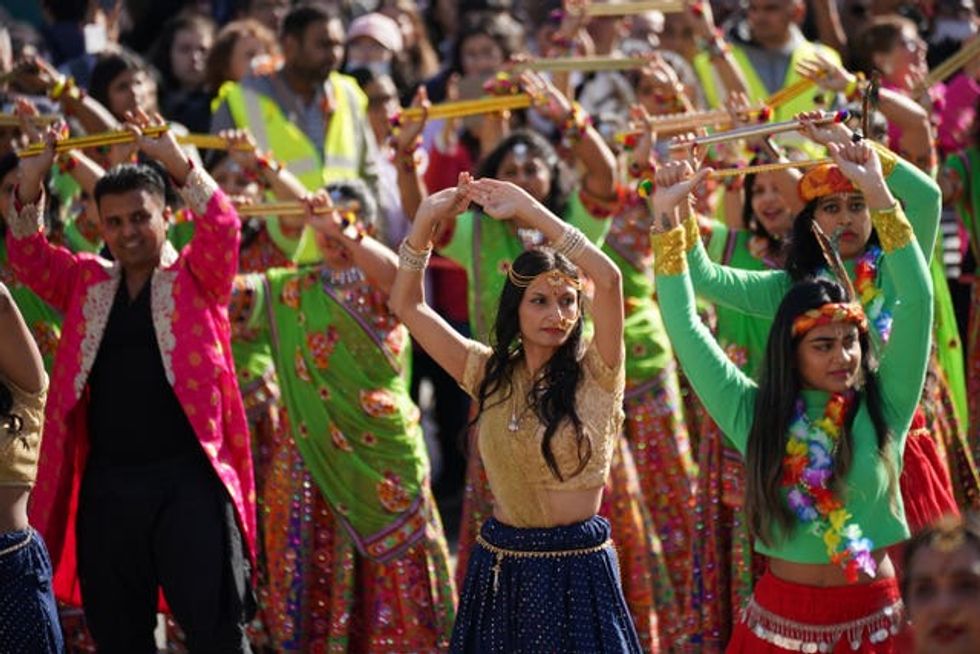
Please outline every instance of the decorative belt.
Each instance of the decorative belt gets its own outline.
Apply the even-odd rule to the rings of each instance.
[[[880,643],[899,633],[903,622],[904,605],[901,599],[872,614],[853,621],[826,625],[813,625],[793,621],[768,611],[757,604],[754,597],[750,598],[742,612],[741,620],[758,638],[783,649],[813,654],[820,652],[832,652],[842,636],[846,635],[850,646],[856,652],[860,647],[866,630],[869,643]]]
[[[35,531],[30,527],[26,530],[27,534],[23,540],[19,542],[0,550],[0,557],[10,554],[27,546],[32,540]]]
[[[504,558],[560,558],[593,554],[614,546],[611,538],[598,545],[586,548],[546,551],[526,551],[505,549],[494,545],[485,540],[479,533],[475,539],[479,545],[491,553],[495,555],[495,563],[493,567],[493,589],[495,593],[498,589],[499,581],[499,575]]]

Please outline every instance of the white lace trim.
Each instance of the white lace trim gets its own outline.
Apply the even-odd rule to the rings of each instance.
[[[196,215],[204,215],[207,205],[211,197],[219,187],[209,174],[199,167],[194,167],[188,176],[183,187],[179,188],[180,193],[186,204]]]
[[[33,236],[43,229],[44,198],[42,194],[36,203],[25,204],[18,213],[14,208],[15,204],[13,196],[9,202],[6,221],[14,238],[19,240]]]
[[[172,328],[173,316],[175,305],[173,294],[173,287],[178,271],[168,271],[158,270],[153,274],[151,290],[152,317],[165,374],[169,384],[173,386],[175,382],[175,376],[173,370],[173,352],[176,346],[176,339]]]
[[[119,284],[121,280],[120,270],[117,265],[110,270],[111,278],[88,287],[82,309],[85,331],[80,347],[81,362],[73,384],[76,398],[81,397],[89,373],[95,361]]]

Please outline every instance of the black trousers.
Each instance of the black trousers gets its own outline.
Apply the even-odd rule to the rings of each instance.
[[[250,653],[243,625],[255,608],[249,584],[249,566],[235,518],[234,505],[202,452],[158,463],[131,466],[105,465],[90,460],[81,483],[76,531],[78,569],[87,625],[101,653],[155,654],[154,634],[159,587],[162,591],[177,623],[185,633],[187,647],[192,654]]]

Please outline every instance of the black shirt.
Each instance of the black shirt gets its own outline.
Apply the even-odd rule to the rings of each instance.
[[[135,299],[130,301],[124,275],[117,291],[103,337],[89,377],[89,394],[88,421],[92,458],[102,463],[128,465],[156,462],[200,450],[195,433],[166,377],[152,319],[151,304],[151,283],[147,281]]]

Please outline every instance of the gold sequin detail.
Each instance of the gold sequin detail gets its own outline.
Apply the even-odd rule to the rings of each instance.
[[[696,215],[692,213],[683,223],[686,242],[686,251],[689,252],[693,250],[701,236],[699,223]]]
[[[651,235],[651,242],[654,252],[654,268],[656,274],[671,275],[680,275],[686,271],[685,226],[680,225],[666,232]]]
[[[898,160],[897,156],[885,146],[870,140],[871,147],[878,153],[883,173],[883,177],[886,179],[892,174],[897,165]]]
[[[871,221],[878,235],[882,248],[887,254],[904,247],[913,240],[913,230],[900,206],[897,204],[889,209],[871,211]]]

